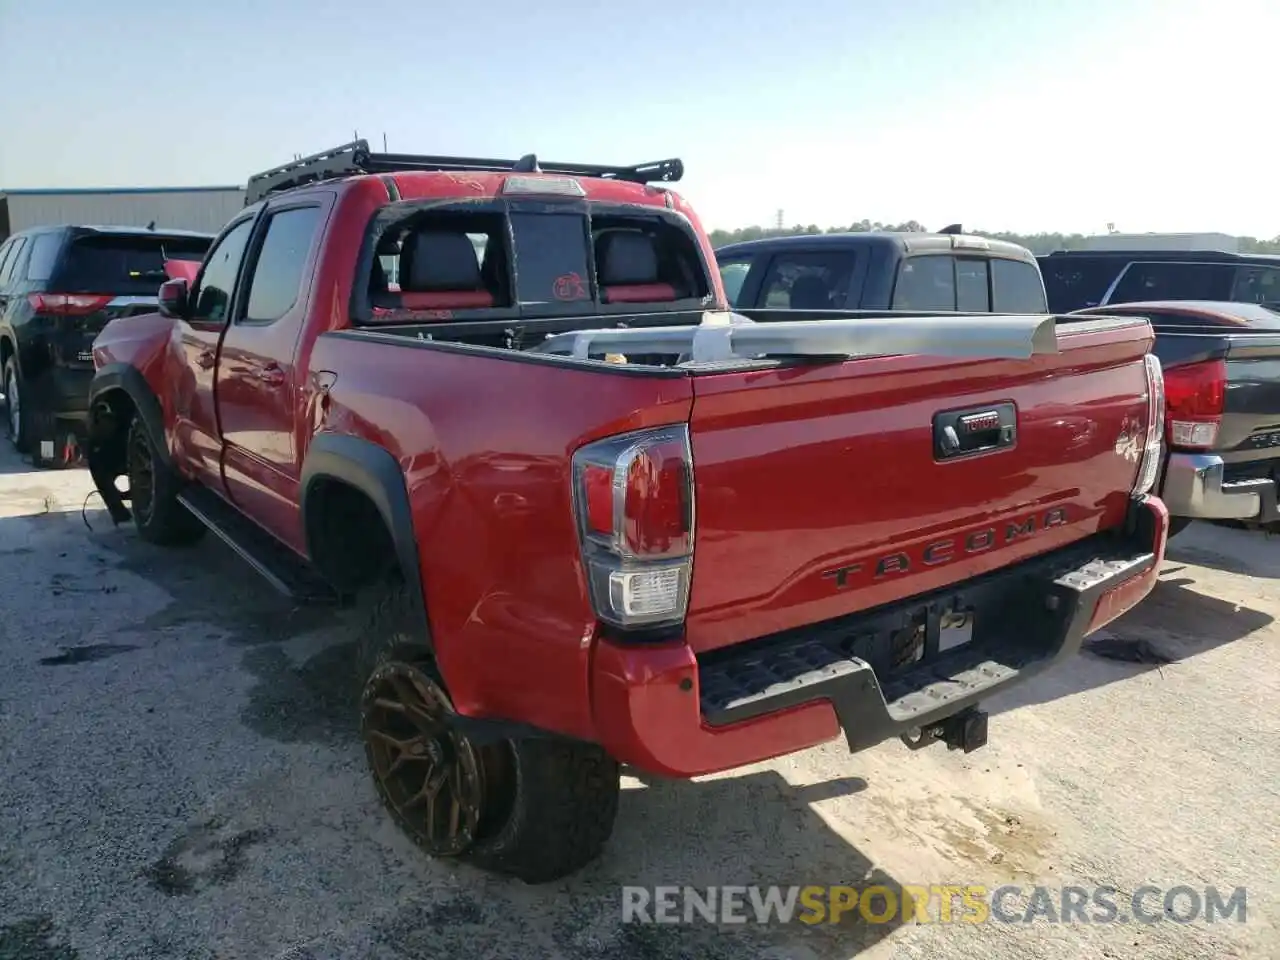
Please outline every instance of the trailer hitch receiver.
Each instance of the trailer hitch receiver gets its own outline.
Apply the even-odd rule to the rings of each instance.
[[[937,741],[945,742],[949,750],[961,749],[966,753],[970,753],[986,745],[988,738],[988,714],[976,707],[969,707],[961,712],[902,736],[901,740],[911,750],[918,750]]]

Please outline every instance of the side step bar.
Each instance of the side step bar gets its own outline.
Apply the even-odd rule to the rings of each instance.
[[[340,605],[341,596],[303,560],[237,511],[216,494],[204,487],[191,486],[178,495],[178,499],[192,514],[250,565],[280,593],[303,605]]]

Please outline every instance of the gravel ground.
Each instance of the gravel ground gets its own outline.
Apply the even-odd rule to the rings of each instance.
[[[4,446],[0,466],[0,960],[224,960],[404,960],[414,957],[614,959],[895,957],[1206,958],[1280,956],[1276,881],[1280,876],[1280,672],[1275,663],[1280,607],[1280,546],[1258,535],[1198,525],[1178,539],[1154,597],[1103,636],[1160,664],[1123,662],[1091,653],[992,704],[991,745],[968,757],[937,747],[913,755],[896,742],[850,758],[838,743],[722,777],[684,783],[627,778],[616,832],[604,859],[565,883],[535,889],[421,857],[381,812],[366,777],[350,699],[352,617],[290,609],[214,538],[189,551],[162,551],[109,524],[83,470],[35,471]],[[838,925],[652,926],[621,923],[622,884],[849,884],[869,878],[887,884],[1080,885],[1248,888],[1247,923],[874,925],[848,918]]]

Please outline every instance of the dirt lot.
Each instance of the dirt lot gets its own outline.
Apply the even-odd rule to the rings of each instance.
[[[850,758],[839,743],[727,776],[686,783],[627,779],[617,831],[604,859],[568,883],[534,889],[420,857],[382,815],[367,781],[349,699],[352,624],[325,613],[291,611],[213,538],[190,552],[163,552],[108,522],[82,471],[34,472],[5,446],[0,456],[0,952],[2,960],[411,958],[743,958],[762,957],[1207,958],[1280,956],[1276,878],[1280,877],[1280,671],[1275,662],[1280,628],[1280,542],[1229,530],[1194,527],[1177,540],[1156,594],[1107,635],[1163,664],[1123,662],[1091,654],[992,705],[991,745],[970,757],[935,748],[912,755],[896,742]],[[1248,888],[1247,922],[1122,924],[871,924],[849,917],[835,926],[645,926],[620,922],[623,884],[849,884],[871,876],[886,884],[1020,884]]]

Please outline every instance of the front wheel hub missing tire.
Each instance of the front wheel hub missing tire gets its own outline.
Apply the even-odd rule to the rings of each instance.
[[[433,856],[457,856],[465,852],[477,836],[485,803],[486,778],[475,748],[447,722],[454,711],[444,691],[430,675],[414,664],[393,662],[377,669],[366,684],[362,706],[362,733],[375,786],[397,820],[418,844]]]

